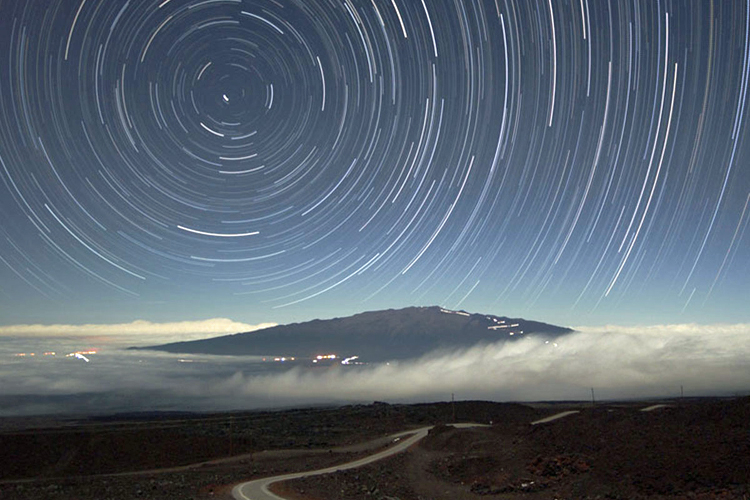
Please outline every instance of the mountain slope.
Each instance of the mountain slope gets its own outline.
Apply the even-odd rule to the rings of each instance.
[[[358,355],[362,361],[382,361],[417,357],[436,349],[468,348],[476,344],[518,339],[530,334],[556,336],[571,332],[571,329],[539,322],[480,314],[470,314],[463,311],[451,311],[433,306],[429,307],[410,307],[403,309],[366,312],[347,317],[283,325],[255,331],[194,341],[173,343],[143,348],[177,353],[194,353],[225,355],[261,355],[312,358],[317,355],[334,353],[340,356]]]

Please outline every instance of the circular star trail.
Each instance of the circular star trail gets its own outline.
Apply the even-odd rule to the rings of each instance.
[[[176,309],[184,297],[203,296],[212,303],[228,301],[254,311],[308,307],[358,311],[375,305],[426,304],[572,318],[594,312],[635,311],[643,317],[713,314],[739,318],[748,299],[750,194],[747,99],[750,70],[750,2],[707,2],[687,6],[671,2],[512,1],[342,0],[117,0],[0,2],[0,178],[0,284],[2,307],[20,321],[40,308],[92,303],[109,296],[138,310],[138,304],[160,302]]]

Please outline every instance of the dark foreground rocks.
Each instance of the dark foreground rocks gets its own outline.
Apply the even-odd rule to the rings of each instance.
[[[669,402],[670,406],[650,412],[639,411],[646,404],[576,405],[525,405],[473,402],[402,405],[372,404],[338,408],[163,418],[62,422],[44,428],[16,429],[0,433],[1,466],[0,499],[188,499],[229,498],[232,485],[245,480],[300,470],[313,470],[371,454],[391,441],[377,438],[405,429],[437,424],[426,438],[406,452],[361,468],[277,484],[273,488],[288,498],[313,500],[524,499],[750,499],[750,398]],[[547,424],[531,426],[529,422],[571,407],[581,412]],[[455,421],[493,422],[489,427],[457,429],[447,424]]]
[[[357,470],[288,482],[280,490],[298,494],[294,498],[341,500],[345,499],[380,500],[401,499],[555,499],[750,499],[750,398],[683,402],[651,412],[638,411],[646,405],[601,405],[547,424],[531,426],[526,422],[507,420],[486,428],[460,429],[440,427],[407,453]]]

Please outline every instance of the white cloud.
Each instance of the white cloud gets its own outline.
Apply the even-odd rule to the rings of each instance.
[[[594,326],[583,326],[573,327],[576,331],[588,333],[596,333],[605,334],[612,333],[616,334],[651,335],[696,335],[700,336],[707,335],[714,333],[721,335],[734,334],[746,335],[750,334],[750,323],[726,324],[711,324],[705,325],[693,323],[685,324],[669,324],[638,326],[620,326],[616,325]]]
[[[189,340],[213,336],[252,331],[277,325],[276,323],[248,324],[237,322],[224,318],[215,318],[206,320],[158,323],[140,320],[129,323],[111,324],[94,324],[72,325],[65,324],[45,325],[44,324],[0,326],[0,337],[98,337],[102,336],[126,338],[129,342],[140,337],[150,337],[149,342],[155,337],[179,340]]]
[[[180,356],[146,351],[113,351],[93,357],[91,364],[61,359],[50,365],[39,362],[16,361],[0,374],[8,383],[0,394],[72,394],[83,392],[120,395],[133,411],[158,403],[164,408],[217,410],[333,402],[373,401],[410,402],[448,400],[453,392],[458,399],[481,399],[526,401],[571,399],[584,400],[590,397],[590,388],[594,387],[598,399],[635,398],[679,395],[681,384],[688,396],[750,392],[750,324],[730,325],[670,325],[635,327],[579,327],[577,331],[546,343],[544,338],[533,336],[510,342],[470,348],[459,352],[435,352],[420,359],[387,364],[322,368],[297,368],[282,372],[278,363],[259,364],[240,356],[190,356],[194,363],[179,363]],[[143,407],[139,407],[135,394],[142,393]],[[27,410],[8,408],[6,412],[17,413]],[[97,410],[105,409],[97,402]]]
[[[750,324],[731,325],[672,325],[637,327],[582,327],[554,342],[532,337],[513,342],[472,348],[458,353],[435,353],[418,360],[370,367],[361,370],[293,371],[278,375],[248,377],[236,376],[218,387],[230,393],[251,395],[262,394],[308,399],[317,398],[359,399],[424,400],[431,396],[455,393],[463,399],[476,397],[509,400],[586,399],[592,386],[601,398],[676,396],[683,385],[688,394],[700,395],[750,390]]]

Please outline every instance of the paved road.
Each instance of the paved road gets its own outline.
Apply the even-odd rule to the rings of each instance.
[[[648,412],[656,410],[662,408],[668,407],[670,405],[664,404],[656,404],[641,409],[640,411],[643,412]]]
[[[332,473],[337,471],[350,469],[362,466],[401,452],[426,436],[431,427],[424,427],[419,429],[404,432],[391,436],[394,440],[398,439],[398,443],[380,452],[355,461],[318,470],[294,473],[249,481],[235,486],[232,491],[233,497],[238,500],[286,500],[269,491],[269,485],[276,482],[317,475]],[[482,424],[451,424],[455,427],[461,428],[486,426]],[[405,435],[410,437],[402,439]]]
[[[567,411],[561,412],[539,420],[532,422],[531,421],[531,425],[536,425],[553,421],[580,412],[577,410],[573,410],[571,411]]]
[[[313,471],[294,473],[249,481],[235,486],[232,491],[233,497],[238,500],[286,500],[269,491],[268,488],[272,483],[304,477],[319,475],[359,467],[393,455],[403,451],[426,436],[431,427],[425,427],[415,430],[402,432],[391,436],[394,440],[399,439],[398,443],[383,451],[352,462]],[[577,409],[558,413],[530,423],[534,425],[550,422],[579,412]],[[659,404],[640,409],[646,413],[668,405]],[[467,423],[469,424],[451,424],[455,427],[462,428],[483,426],[487,425]],[[400,439],[405,436],[410,436],[405,439]]]

